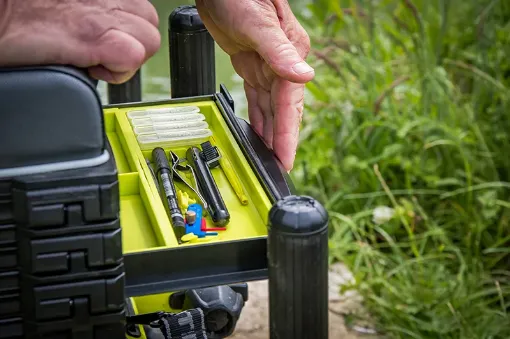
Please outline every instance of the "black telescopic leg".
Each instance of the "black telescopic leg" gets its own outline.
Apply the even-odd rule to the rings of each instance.
[[[110,104],[116,104],[132,102],[139,102],[142,100],[141,77],[141,70],[138,70],[132,78],[126,82],[122,84],[108,84],[108,100]]]
[[[321,204],[312,198],[301,196],[288,196],[274,204],[269,214],[268,244],[269,286],[269,305],[270,339],[328,339],[328,213]]]
[[[178,7],[170,14],[168,26],[169,32],[169,44],[171,84],[171,97],[177,98],[215,94],[216,89],[215,78],[215,44],[213,39],[200,18],[196,6],[186,5]]]

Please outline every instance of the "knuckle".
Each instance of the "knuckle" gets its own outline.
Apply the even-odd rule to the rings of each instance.
[[[151,23],[158,27],[160,22],[159,23],[159,18],[158,13],[156,9],[153,5],[148,2],[147,2],[149,6],[148,10],[149,14],[149,19]]]
[[[296,20],[291,24],[287,25],[285,32],[288,38],[298,51],[301,57],[304,58],[309,54],[311,46],[310,38],[308,34],[302,26]]]
[[[112,28],[119,26],[119,20],[115,14],[116,10],[114,9],[110,9],[102,15],[98,15],[98,12],[92,11],[84,15],[79,21],[79,34],[81,39],[87,42],[94,42],[98,41]]]
[[[310,51],[311,43],[310,37],[308,33],[303,29],[302,30],[301,37],[300,41],[302,42],[303,46],[307,52],[307,53]]]
[[[304,42],[301,48],[302,57],[305,58],[310,53],[311,47],[310,42],[308,37],[308,42]]]
[[[275,54],[274,54],[277,60],[270,60],[270,63],[275,64],[275,65],[287,60],[290,58],[294,58],[296,55],[296,48],[290,42],[288,43],[283,43],[279,45],[275,48]]]
[[[145,59],[145,54],[141,49],[137,48],[131,48],[127,47],[126,50],[125,58],[126,66],[130,69],[137,69],[144,63]]]
[[[160,34],[158,30],[154,28],[152,36],[148,38],[147,42],[145,44],[146,51],[147,55],[151,56],[155,54],[159,49],[161,45],[161,38]]]
[[[156,27],[159,26],[159,18],[158,13],[154,5],[150,1],[144,0],[143,1],[139,0],[131,0],[127,6],[126,1],[122,2],[122,5],[118,4],[117,8],[125,12],[129,12],[142,18],[149,22]]]
[[[101,59],[100,53],[98,49],[96,48],[83,48],[81,53],[78,53],[79,57],[77,65],[79,67],[87,67],[99,64]],[[67,61],[68,56],[66,55],[60,55],[58,61],[61,63],[66,63]]]
[[[311,41],[308,33],[300,26],[297,30],[297,48],[299,52],[301,57],[304,58],[309,54],[311,47]]]
[[[80,38],[88,42],[90,42],[98,39],[105,33],[107,29],[103,23],[103,20],[92,14],[88,14],[83,17],[82,18],[80,23],[81,29],[79,32]]]
[[[120,66],[126,71],[139,68],[145,60],[145,47],[139,42],[129,35],[120,31],[112,29],[107,32],[103,37],[97,47],[98,51],[100,51],[103,58],[107,55],[108,59],[113,60],[113,63]]]

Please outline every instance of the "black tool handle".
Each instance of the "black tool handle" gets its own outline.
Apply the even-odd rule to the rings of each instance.
[[[171,167],[168,159],[165,152],[162,148],[158,147],[154,148],[152,153],[154,162],[156,165],[156,175],[160,175],[162,173],[171,173]]]
[[[171,86],[171,95],[173,98],[197,96],[214,94],[216,89],[215,78],[215,46],[213,38],[207,30],[201,19],[195,6],[188,5],[178,7],[170,14],[168,23],[169,35],[169,43]]]
[[[161,180],[167,200],[170,213],[170,218],[178,239],[184,235],[185,231],[185,221],[178,205],[176,193],[172,177],[173,173],[169,162],[164,150],[158,146],[152,152],[154,161],[157,167],[156,174]]]
[[[208,210],[215,225],[224,226],[228,224],[230,217],[229,213],[213,177],[209,167],[202,156],[199,148],[195,147],[188,148],[188,150],[186,155],[188,163],[191,165],[197,178],[199,189],[205,200],[208,204]]]
[[[270,322],[270,339],[280,339],[290,338],[297,339],[328,339],[328,214],[322,205],[312,198],[291,195],[279,200],[272,208],[269,214],[268,247]]]

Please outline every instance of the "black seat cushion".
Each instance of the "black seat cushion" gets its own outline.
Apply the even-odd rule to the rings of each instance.
[[[69,67],[47,66],[45,67],[36,67],[0,69],[0,169],[38,165],[95,158],[104,153],[105,141],[101,101],[94,84],[82,71]]]

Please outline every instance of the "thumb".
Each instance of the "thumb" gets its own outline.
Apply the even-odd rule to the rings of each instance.
[[[252,46],[277,75],[288,81],[298,83],[305,83],[313,79],[314,75],[314,69],[305,62],[294,45],[289,40],[280,26],[275,24],[271,26],[262,28],[253,26],[253,34],[247,34],[251,41]]]

